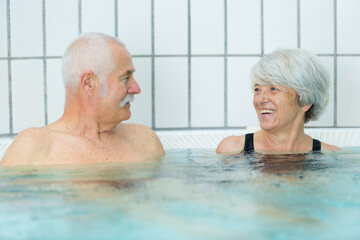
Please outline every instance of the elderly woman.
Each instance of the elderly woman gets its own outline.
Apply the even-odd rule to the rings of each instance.
[[[300,49],[280,49],[262,58],[253,68],[251,72],[251,85],[254,92],[253,103],[255,109],[260,123],[261,130],[255,133],[248,134],[241,136],[231,136],[226,138],[221,141],[216,151],[218,153],[252,152],[253,151],[267,153],[271,152],[286,153],[300,153],[324,150],[339,150],[338,147],[324,143],[312,138],[304,132],[304,124],[311,120],[317,120],[324,111],[328,101],[329,79],[329,75],[325,68],[314,54],[308,52]]]

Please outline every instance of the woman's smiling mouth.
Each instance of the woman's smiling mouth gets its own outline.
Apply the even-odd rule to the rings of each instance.
[[[277,112],[273,109],[261,109],[260,112],[262,114],[269,114]]]

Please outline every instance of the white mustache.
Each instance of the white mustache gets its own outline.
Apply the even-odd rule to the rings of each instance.
[[[127,104],[126,103],[130,102],[129,103],[133,101],[134,99],[134,95],[132,94],[127,94],[121,102],[121,107],[123,107]]]

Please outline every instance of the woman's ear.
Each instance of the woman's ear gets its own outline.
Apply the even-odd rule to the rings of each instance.
[[[93,95],[96,89],[98,84],[97,79],[95,75],[92,71],[88,70],[85,70],[81,75],[81,86],[84,92],[88,95]]]
[[[306,112],[311,108],[312,104],[308,104],[310,105],[305,105],[302,107],[301,108],[303,112]]]

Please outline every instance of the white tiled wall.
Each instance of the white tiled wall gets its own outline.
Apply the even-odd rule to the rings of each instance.
[[[192,54],[224,54],[224,7],[223,0],[196,0],[191,2],[191,34]],[[176,32],[176,29],[172,30]]]
[[[187,13],[188,11],[187,0],[156,0],[155,3],[155,7],[154,11],[156,15],[155,20],[154,32],[155,40],[155,54],[187,54],[188,50],[188,22]]]
[[[155,62],[155,117],[156,115],[155,126],[158,128],[187,127],[188,115],[188,77],[187,75],[188,71],[187,58],[158,58]]]
[[[224,72],[224,59],[219,57],[210,58],[200,57],[198,58],[193,58],[192,61],[191,84],[191,119],[193,127],[222,127],[224,123]]]
[[[118,36],[127,46],[131,54],[151,54],[151,0],[118,0]]]
[[[360,32],[358,31],[360,28],[360,17],[359,13],[360,9],[360,2],[357,0],[337,0],[337,17],[338,15],[337,23],[338,27],[337,31],[338,39],[338,53],[360,53]]]
[[[256,113],[253,107],[252,91],[249,84],[249,73],[254,64],[261,58],[257,57],[232,57],[228,59],[228,124],[230,127],[243,126],[254,126],[258,125],[258,121]]]
[[[256,126],[258,122],[252,104],[252,94],[248,78],[250,69],[261,56],[281,47],[301,47],[315,52],[328,68],[331,75],[330,103],[326,111],[319,121],[308,124],[314,127],[360,127],[360,113],[354,109],[358,102],[360,58],[360,1],[356,0],[145,0],[84,0],[80,1],[66,0],[10,0],[9,12],[7,1],[0,1],[0,135],[17,133],[25,128],[53,122],[61,116],[65,98],[61,75],[61,56],[67,45],[82,31],[100,31],[115,36],[124,41],[134,58],[135,76],[142,90],[132,104],[132,117],[128,122],[140,123],[156,129],[189,128],[222,128]],[[12,99],[9,99],[9,78],[11,82]],[[9,60],[8,51],[12,54]],[[41,58],[45,55],[46,62]]]
[[[31,1],[25,0],[17,0],[15,1],[11,1],[10,8],[11,16],[10,14],[11,30],[11,52],[13,57],[18,57],[43,56],[43,38],[42,11],[42,0],[35,0]]]
[[[55,121],[62,116],[65,100],[65,91],[62,79],[61,72],[61,59],[49,59],[47,62],[47,93],[48,115],[48,122],[51,123]]]
[[[260,1],[238,0],[227,0],[228,40],[228,54],[260,54],[261,50],[261,20]]]
[[[18,132],[26,128],[43,126],[45,122],[44,119],[44,96],[43,73],[43,67],[42,60],[17,60],[12,62],[12,90],[13,114],[14,132]]]
[[[0,80],[1,78],[0,85],[0,110],[1,114],[0,121],[0,134],[4,134],[9,133],[9,103],[8,105],[9,100],[8,81],[6,81],[7,77],[8,69],[7,61],[1,60],[0,63]]]
[[[47,56],[60,56],[64,53],[65,49],[71,40],[75,39],[78,34],[78,1],[68,0],[57,1],[51,0],[53,1],[46,1],[46,40]],[[61,34],[58,33],[61,29]],[[61,19],[61,21],[58,20]]]
[[[301,0],[301,18],[300,22],[301,40],[301,47],[312,51],[317,54],[333,53],[334,49],[334,8],[333,4],[327,4],[331,1],[327,0]],[[319,14],[319,9],[321,9],[321,14]]]
[[[358,105],[360,101],[359,93],[360,85],[359,77],[360,75],[360,57],[338,57],[338,78],[343,80],[338,82],[337,90],[338,98],[338,109],[337,111],[339,124],[343,126],[359,126],[360,120],[360,113]]]
[[[0,29],[3,29],[1,32],[0,30],[0,57],[7,57],[7,31],[4,31],[4,29],[8,29],[7,28],[7,22],[6,5],[6,1],[0,1]]]
[[[293,48],[297,47],[297,0],[264,0],[264,49],[266,54],[273,51],[280,47]]]
[[[115,17],[114,2],[113,0],[100,0],[102,1],[94,0],[87,0],[82,2],[82,32],[102,32],[111,35],[115,35],[115,25],[114,21]]]

